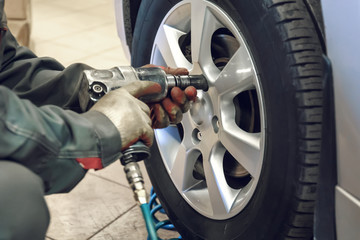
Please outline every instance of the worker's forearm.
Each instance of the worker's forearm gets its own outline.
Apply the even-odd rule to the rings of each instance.
[[[98,159],[103,167],[118,159],[120,155],[119,150],[121,147],[120,135],[114,125],[103,115],[97,112],[80,114],[71,111],[67,111],[55,106],[49,106],[37,107],[29,101],[20,99],[8,89],[0,86],[0,159],[10,159],[23,164],[42,177],[46,185],[47,192],[59,192],[66,191],[73,187],[83,176],[85,172],[76,160],[89,158]]]
[[[82,112],[88,109],[89,98],[87,90],[87,81],[83,81],[83,70],[92,68],[84,64],[73,64],[65,69],[60,63],[53,59],[47,57],[39,58],[27,48],[19,46],[9,30],[3,33],[0,50],[0,85],[4,85],[11,89],[21,98],[28,99],[38,106],[49,104],[56,105],[66,109],[74,110],[78,112]]]

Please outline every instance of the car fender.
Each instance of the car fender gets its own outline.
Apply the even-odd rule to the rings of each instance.
[[[115,14],[117,30],[117,32],[121,42],[123,50],[128,61],[129,59],[129,62],[131,58],[130,49],[131,44],[130,40],[130,37],[126,37],[132,35],[132,33],[129,28],[130,16],[130,1],[126,0],[115,0],[114,2]]]

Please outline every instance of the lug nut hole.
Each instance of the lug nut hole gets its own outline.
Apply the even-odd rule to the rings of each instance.
[[[215,133],[218,133],[220,126],[220,124],[217,116],[214,116],[212,119],[212,123],[213,129]]]
[[[194,144],[198,144],[202,139],[202,134],[198,129],[194,129],[192,133],[192,139]]]

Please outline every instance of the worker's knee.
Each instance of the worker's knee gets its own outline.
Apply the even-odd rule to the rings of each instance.
[[[13,162],[0,160],[0,240],[11,239],[44,239],[49,222],[49,215],[45,200],[42,180],[35,174],[23,166]]]

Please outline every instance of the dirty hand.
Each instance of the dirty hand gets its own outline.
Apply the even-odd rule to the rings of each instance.
[[[167,98],[163,99],[160,103],[148,104],[151,109],[152,128],[162,128],[166,127],[171,123],[175,124],[179,123],[182,119],[184,113],[189,110],[190,106],[190,101],[195,101],[196,99],[197,91],[195,87],[189,86],[184,91],[177,87],[172,88]],[[185,75],[190,74],[186,68],[179,68],[161,67],[167,74],[178,75]],[[160,67],[158,66],[149,64],[142,67]]]
[[[150,110],[148,106],[136,98],[149,94],[161,92],[161,88],[159,84],[148,81],[138,81],[110,92],[101,98],[89,111],[97,111],[102,113],[110,119],[118,130],[120,134],[122,146],[120,150],[124,150],[139,140],[143,141],[148,146],[152,146],[154,134],[152,127],[152,123],[150,117]]]

